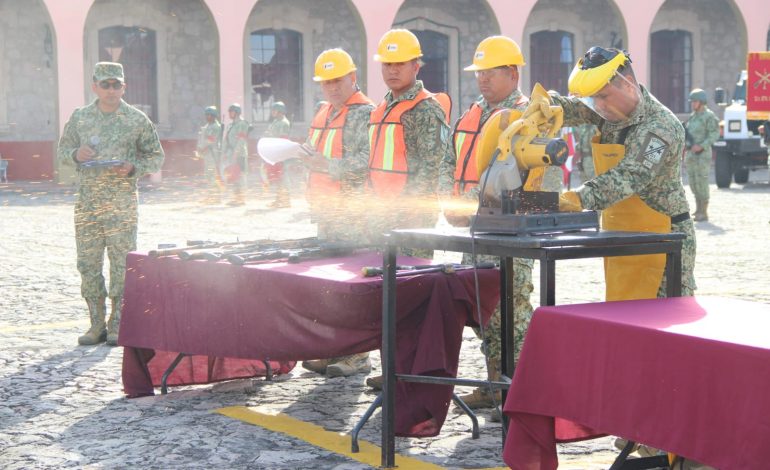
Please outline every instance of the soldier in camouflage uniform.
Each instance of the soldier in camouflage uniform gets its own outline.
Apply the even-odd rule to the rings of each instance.
[[[269,206],[273,208],[285,208],[290,207],[291,203],[290,196],[291,174],[295,169],[292,161],[288,160],[278,164],[280,176],[277,182],[276,198]],[[281,101],[275,101],[271,108],[271,121],[267,129],[263,135],[266,137],[288,138],[290,133],[290,123],[286,116],[286,105]]]
[[[691,140],[686,148],[685,161],[689,185],[696,199],[696,210],[693,215],[695,222],[708,220],[707,212],[709,200],[709,175],[712,157],[711,146],[719,137],[719,121],[715,114],[707,107],[707,93],[701,89],[693,89],[689,96],[692,112],[686,124],[686,128]]]
[[[584,124],[573,127],[575,151],[575,159],[580,172],[581,184],[595,177],[595,173],[592,155],[591,140],[596,133],[597,127],[592,124]]]
[[[125,89],[123,69],[120,63],[98,62],[94,68],[92,90],[98,98],[89,105],[75,110],[65,126],[57,150],[57,158],[61,164],[73,164],[77,166],[79,186],[75,212],[75,231],[77,251],[77,268],[81,275],[81,293],[88,305],[91,324],[87,333],[77,339],[80,345],[90,345],[105,341],[112,346],[117,344],[127,253],[136,249],[138,211],[137,178],[160,170],[164,156],[154,125],[145,114],[122,100]],[[110,263],[110,286],[107,292],[102,271],[105,247]],[[111,315],[105,325],[107,295],[111,300]]]
[[[374,60],[381,63],[383,79],[389,89],[383,101],[372,111],[369,126],[370,149],[367,191],[370,195],[367,216],[371,242],[377,244],[383,243],[382,234],[398,228],[430,228],[435,226],[439,212],[437,193],[439,166],[444,154],[449,134],[447,122],[449,111],[448,95],[439,96],[425,90],[422,82],[416,78],[421,65],[422,52],[417,37],[406,29],[394,29],[385,33],[381,39]],[[433,250],[402,250],[402,254],[432,259]],[[368,379],[367,384],[377,388],[381,382],[381,377]]]
[[[222,126],[218,119],[218,112],[216,107],[212,106],[206,108],[204,112],[207,123],[201,127],[199,131],[196,152],[204,161],[204,173],[207,183],[207,194],[203,203],[212,204],[217,204],[221,202],[221,186],[222,184],[219,164],[220,158],[219,154],[222,134]]]
[[[232,185],[233,191],[233,199],[227,203],[229,205],[236,206],[245,204],[245,199],[244,192],[247,184],[248,162],[248,143],[249,125],[247,121],[243,120],[241,116],[242,108],[238,103],[234,103],[229,106],[228,112],[231,122],[227,129],[223,144],[223,164],[225,168],[230,167],[225,174],[237,174],[237,177],[228,179],[235,179],[227,182]]]
[[[310,172],[307,195],[311,210],[311,219],[318,224],[318,239],[349,242],[358,244],[364,242],[365,234],[354,222],[360,218],[358,204],[368,171],[369,145],[367,129],[373,104],[359,89],[356,76],[356,66],[348,53],[341,49],[331,49],[322,52],[316,60],[314,81],[319,82],[325,99],[312,121],[305,148],[311,155],[303,160]],[[333,377],[344,376],[371,372],[369,352],[348,356],[302,362],[304,368]]]
[[[693,272],[696,246],[694,228],[681,179],[681,157],[684,146],[684,129],[676,116],[636,81],[628,54],[617,50],[595,47],[590,49],[574,68],[569,80],[570,92],[577,97],[552,96],[550,100],[564,108],[564,125],[571,126],[587,123],[596,124],[601,133],[600,144],[625,144],[624,156],[615,167],[587,182],[575,191],[563,193],[560,199],[560,210],[605,209],[636,195],[651,209],[669,218],[671,231],[685,233],[682,251],[682,295],[693,295],[696,286]],[[665,296],[665,275],[658,289],[658,296]],[[543,108],[551,103],[542,103]]]
[[[525,110],[530,100],[519,91],[519,66],[526,65],[520,48],[512,39],[502,36],[493,36],[483,40],[477,47],[472,65],[466,67],[465,71],[474,71],[481,96],[455,124],[453,134],[442,161],[440,171],[439,187],[442,194],[468,199],[478,203],[480,175],[476,174],[476,147],[479,141],[478,137],[484,124],[495,111],[505,109]],[[514,298],[514,337],[515,355],[517,359],[533,310],[529,297],[533,289],[532,280],[533,260],[515,258],[510,288]],[[482,340],[482,350],[488,359],[488,375],[490,380],[500,380],[501,335],[500,310],[499,304],[484,330],[482,338],[480,329],[473,329]],[[488,387],[481,387],[461,397],[470,408],[491,407],[501,402],[499,390],[493,400]],[[558,192],[561,188],[561,170],[555,166],[546,170],[545,185],[543,189]],[[455,226],[468,226],[468,217],[456,217],[446,211],[447,220]],[[498,256],[478,255],[475,261],[499,261]],[[474,260],[469,253],[464,253],[462,264],[472,264]]]

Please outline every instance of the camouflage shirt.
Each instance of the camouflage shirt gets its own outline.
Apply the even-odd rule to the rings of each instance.
[[[552,96],[552,101],[564,108],[564,126],[572,126],[588,123],[597,125],[601,133],[600,143],[606,144],[619,143],[625,133],[625,156],[617,166],[587,182],[577,190],[583,206],[588,209],[601,210],[636,194],[648,205],[657,211],[672,217],[689,211],[681,176],[681,159],[684,143],[684,129],[675,115],[648,92],[644,87],[640,86],[642,99],[626,121],[615,123],[607,122],[576,98]]]
[[[370,149],[368,134],[368,126],[371,112],[375,106],[367,104],[358,104],[349,106],[344,125],[342,138],[343,146],[343,154],[341,159],[330,159],[329,164],[329,174],[331,178],[342,182],[343,188],[360,187],[365,183],[368,171],[368,165]],[[331,112],[327,119],[327,125],[338,113]]]
[[[265,131],[263,136],[268,137],[273,137],[288,138],[290,131],[290,122],[285,116],[281,118],[272,120],[268,127]]]
[[[446,149],[450,130],[445,121],[444,111],[436,100],[428,99],[421,102],[401,116],[407,156],[408,167],[410,172],[404,194],[421,195],[432,195],[437,192],[439,167]],[[384,99],[387,104],[386,112],[399,102],[412,99],[424,88],[421,80],[417,80],[413,86],[397,98],[393,98],[392,91],[388,91]]]
[[[224,143],[224,155],[229,160],[233,160],[239,158],[243,158],[248,156],[248,140],[249,126],[248,122],[240,118],[238,118],[231,122],[227,130]]]
[[[203,157],[216,157],[219,151],[222,125],[216,119],[213,123],[208,123],[200,128],[198,136],[197,150]]]
[[[117,110],[111,113],[105,113],[98,109],[98,100],[94,100],[91,104],[75,110],[63,130],[57,149],[57,158],[61,164],[77,164],[80,187],[80,193],[126,191],[135,193],[137,179],[146,174],[159,171],[164,160],[164,153],[159,141],[154,125],[144,113],[122,100]],[[134,171],[127,177],[119,176],[114,172],[84,167],[75,161],[75,154],[81,145],[88,145],[96,151],[95,160],[122,160],[134,165]]]
[[[686,125],[688,131],[692,139],[692,144],[702,146],[704,151],[697,155],[707,155],[710,159],[711,151],[711,147],[715,141],[719,138],[719,120],[713,112],[704,105],[701,111],[691,113]],[[693,153],[688,150],[688,153]]]
[[[443,194],[452,194],[454,185],[454,175],[456,167],[457,159],[456,149],[451,136],[441,163],[439,174],[439,191]],[[507,97],[495,106],[491,106],[481,95],[476,102],[481,108],[482,112],[480,118],[480,122],[485,122],[494,111],[501,109],[515,109],[523,111],[527,108],[528,100],[519,101],[523,96],[520,90],[516,89]],[[462,195],[467,198],[478,199],[479,188],[477,186]],[[462,116],[455,124],[455,129],[462,118]]]

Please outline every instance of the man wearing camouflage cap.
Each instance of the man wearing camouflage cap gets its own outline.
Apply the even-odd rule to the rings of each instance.
[[[693,295],[696,286],[693,272],[696,246],[694,228],[681,179],[681,157],[684,147],[684,129],[677,117],[636,81],[629,56],[625,51],[592,47],[577,63],[569,78],[569,89],[573,97],[552,96],[550,100],[564,108],[564,125],[571,126],[586,123],[596,124],[601,134],[599,143],[592,147],[597,176],[576,190],[563,193],[560,199],[560,210],[577,211],[584,209],[602,210],[602,228],[608,230],[640,231],[665,233],[680,232],[686,235],[682,248],[682,295]],[[605,258],[606,300],[652,298],[665,295],[664,254]],[[547,112],[549,103],[543,101],[540,108]]]
[[[693,89],[689,96],[692,112],[687,122],[686,127],[689,138],[686,144],[685,162],[689,185],[696,201],[696,210],[693,215],[695,222],[708,221],[707,211],[709,200],[709,175],[712,157],[711,146],[719,137],[719,121],[715,114],[707,107],[707,93],[701,89]]]
[[[209,106],[204,111],[205,118],[207,122],[201,127],[199,132],[196,152],[204,161],[204,173],[207,183],[207,194],[204,199],[204,203],[209,204],[219,204],[221,201],[221,187],[223,184],[220,172],[221,168],[219,166],[220,154],[219,156],[222,134],[222,126],[218,119],[218,113],[217,108],[213,106]]]
[[[137,180],[144,175],[160,170],[164,156],[154,125],[144,113],[122,100],[126,87],[122,65],[118,63],[100,62],[95,65],[91,88],[98,98],[90,104],[75,110],[65,126],[58,145],[57,158],[61,164],[76,164],[79,184],[78,196],[75,208],[75,230],[77,250],[77,267],[81,275],[81,293],[88,306],[91,324],[87,333],[77,339],[80,345],[92,345],[106,340],[109,345],[117,345],[127,252],[136,249],[138,212]],[[102,270],[105,247],[110,263],[110,285],[107,291]],[[111,315],[105,324],[107,295],[111,300]]]
[[[275,200],[270,205],[271,208],[287,208],[291,206],[290,192],[291,180],[291,172],[296,170],[290,160],[274,165],[278,167],[274,173],[278,175]],[[286,105],[281,101],[275,101],[271,107],[271,118],[270,123],[263,135],[266,137],[289,138],[291,124],[286,115]]]

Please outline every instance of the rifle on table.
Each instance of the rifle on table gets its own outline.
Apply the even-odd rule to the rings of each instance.
[[[416,275],[426,273],[439,272],[443,272],[447,274],[451,274],[459,270],[471,269],[475,268],[480,269],[492,269],[497,266],[492,262],[480,262],[475,265],[467,265],[451,263],[447,264],[413,265],[415,266],[403,265],[396,265],[397,277]],[[369,266],[362,268],[362,273],[364,277],[372,277],[385,274],[383,267],[375,267]]]
[[[315,247],[319,245],[318,237],[308,237],[308,238],[284,240],[264,240],[254,244],[234,246],[211,250],[203,250],[196,252],[193,256],[187,259],[204,259],[210,261],[219,261],[233,255],[249,254],[251,253],[269,251],[298,249]]]
[[[217,253],[221,253],[225,251],[232,252],[251,252],[260,249],[259,247],[300,247],[310,245],[317,245],[318,241],[317,237],[310,237],[296,240],[275,240],[267,239],[239,242],[188,241],[187,246],[183,247],[152,250],[148,252],[149,256],[156,258],[163,256],[177,256],[181,259],[187,260],[192,259],[203,259],[207,255],[209,260]]]
[[[358,245],[343,243],[321,243],[316,246],[293,249],[270,249],[249,253],[231,254],[226,257],[227,261],[233,264],[239,265],[258,264],[266,262],[283,261],[290,263],[297,263],[312,259],[343,256],[365,247]]]

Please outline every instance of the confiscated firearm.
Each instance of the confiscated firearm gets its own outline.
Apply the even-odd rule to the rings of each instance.
[[[472,269],[474,265],[469,265],[449,263],[450,264],[426,265],[396,265],[396,277],[408,276],[426,273],[439,272],[443,272],[447,274],[453,273],[459,270]],[[362,268],[362,273],[364,277],[371,277],[383,275],[385,270],[381,267],[376,267],[371,266]],[[475,265],[476,269],[491,269],[497,266],[492,262],[480,262]]]
[[[291,263],[298,263],[306,260],[342,256],[347,255],[365,247],[361,245],[347,243],[329,242],[321,242],[313,246],[283,249],[279,248],[267,249],[249,253],[240,253],[228,255],[224,258],[232,264],[241,265],[256,264],[282,260]]]
[[[316,236],[307,238],[290,240],[276,240],[266,239],[238,242],[188,241],[186,247],[171,248],[152,250],[148,253],[150,257],[176,256],[184,260],[203,259],[218,260],[222,258],[222,254],[227,253],[253,252],[261,249],[274,248],[295,248],[318,245],[318,240]]]
[[[259,252],[267,250],[296,249],[306,248],[318,246],[319,242],[317,237],[307,237],[309,238],[282,240],[263,240],[256,243],[250,243],[210,249],[199,250],[182,259],[204,259],[210,261],[218,261],[224,259],[228,256],[249,253]],[[180,259],[185,253],[180,253]]]

